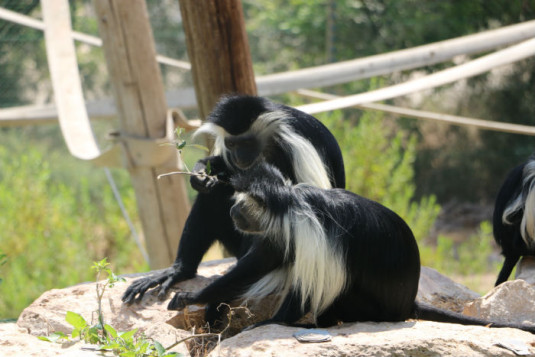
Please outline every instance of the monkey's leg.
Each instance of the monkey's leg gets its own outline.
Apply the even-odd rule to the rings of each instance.
[[[122,298],[123,302],[127,304],[140,302],[147,291],[152,288],[159,288],[158,298],[165,297],[170,287],[179,282],[192,278],[196,275],[197,269],[203,256],[217,237],[224,237],[228,240],[233,241],[237,246],[241,244],[242,237],[234,230],[229,214],[231,202],[230,198],[233,191],[230,187],[220,187],[207,194],[198,194],[187,220],[179,245],[176,259],[172,266],[157,274],[136,280],[127,289]]]
[[[264,276],[281,265],[283,261],[283,253],[276,248],[263,243],[256,242],[256,244],[242,257],[237,262],[236,266],[224,275],[213,282],[199,292],[191,293],[177,293],[169,303],[168,309],[173,310],[181,310],[186,306],[192,304],[211,304],[223,301],[232,301],[242,296],[251,285],[259,280]]]
[[[520,256],[516,255],[514,256],[506,256],[505,259],[504,263],[501,270],[495,283],[495,286],[497,286],[506,281],[507,281],[511,273],[514,268],[520,257]]]
[[[298,292],[292,289],[284,299],[279,309],[272,318],[259,322],[246,328],[245,330],[249,330],[261,326],[269,324],[280,324],[310,328],[316,326],[311,324],[305,325],[296,325],[295,322],[302,318],[310,308],[308,302],[306,302],[304,307],[302,307],[301,300],[301,294]]]

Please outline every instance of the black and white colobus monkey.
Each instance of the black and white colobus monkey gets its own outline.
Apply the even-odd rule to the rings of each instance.
[[[493,231],[495,240],[502,250],[505,260],[496,282],[495,286],[507,281],[514,267],[522,255],[535,255],[535,153],[528,160],[528,161],[514,168],[508,175],[505,181],[500,189],[496,199],[493,217]]]
[[[235,191],[231,215],[237,229],[246,234],[252,245],[248,252],[240,258],[232,270],[199,292],[177,294],[169,308],[180,309],[190,304],[201,304],[224,300],[259,297],[274,293],[281,294],[280,306],[272,318],[258,324],[275,323],[293,324],[310,311],[318,326],[331,326],[341,322],[370,321],[401,321],[411,318],[476,325],[487,325],[491,322],[466,316],[415,302],[420,274],[419,250],[411,229],[396,213],[377,203],[342,189],[323,189],[305,184],[293,184],[283,176],[277,168],[266,164],[259,165],[232,178]],[[533,326],[492,324],[497,327],[515,327],[535,332]]]
[[[325,126],[312,116],[290,107],[274,103],[264,98],[249,96],[230,96],[224,98],[217,104],[204,125],[199,128],[196,135],[212,135],[215,140],[212,156],[200,160],[194,167],[194,172],[204,172],[209,161],[212,175],[217,175],[218,179],[191,177],[191,184],[199,192],[188,218],[179,244],[177,256],[173,265],[161,273],[134,281],[121,298],[127,304],[140,301],[147,290],[158,287],[160,298],[164,296],[173,284],[194,277],[202,257],[215,240],[219,240],[229,253],[239,258],[249,251],[252,241],[241,232],[236,230],[229,214],[234,190],[231,185],[225,184],[232,173],[248,168],[260,159],[264,160],[275,166],[294,183],[305,183],[324,188],[336,187],[345,188],[345,177],[343,160],[340,149],[335,139]],[[210,312],[217,314],[213,309],[208,309],[207,320],[211,321]]]

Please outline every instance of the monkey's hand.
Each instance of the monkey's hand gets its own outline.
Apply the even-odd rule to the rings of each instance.
[[[174,284],[194,277],[196,273],[189,274],[174,266],[164,270],[163,272],[144,278],[139,279],[135,281],[130,285],[122,296],[122,300],[125,304],[129,305],[133,303],[140,303],[144,295],[149,289],[157,287],[156,291],[158,292],[158,299],[162,300],[166,297],[169,290]]]
[[[194,303],[194,294],[190,292],[183,292],[181,293],[176,293],[175,295],[169,303],[167,307],[168,310],[175,310],[179,311],[185,308],[186,306]]]
[[[204,193],[208,193],[223,182],[221,180],[228,176],[226,166],[221,156],[212,156],[199,160],[195,165],[193,169],[193,174],[190,178],[191,187],[199,192]]]

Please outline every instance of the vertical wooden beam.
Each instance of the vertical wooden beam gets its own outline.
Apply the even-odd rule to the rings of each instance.
[[[214,105],[223,94],[235,93],[256,95],[257,91],[244,21],[243,10],[240,0],[179,0],[186,38],[188,55],[191,63],[196,95],[201,117],[205,118],[210,112]]]
[[[121,134],[141,138],[162,138],[165,134],[167,109],[163,84],[160,71],[155,58],[156,54],[145,0],[94,0],[101,35],[109,73],[121,122]],[[142,167],[134,165],[136,156],[140,156],[139,147],[125,143],[125,155],[129,163],[128,168],[136,195],[139,212],[150,262],[151,269],[167,267],[174,261],[179,239],[190,208],[182,175],[171,175],[158,180],[157,175],[176,169],[179,159],[175,149],[169,162],[158,167]]]

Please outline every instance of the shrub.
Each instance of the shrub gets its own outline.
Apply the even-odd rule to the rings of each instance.
[[[317,116],[331,131],[338,141],[343,153],[346,171],[347,189],[358,194],[379,202],[399,214],[409,224],[421,246],[428,234],[439,212],[440,208],[433,196],[424,197],[418,201],[414,201],[415,190],[413,165],[416,153],[416,142],[415,137],[406,138],[403,132],[386,126],[381,112],[365,111],[358,120],[348,120],[343,118],[342,112],[337,111]]]
[[[46,290],[68,286],[92,279],[92,273],[87,267],[94,261],[107,256],[115,262],[115,267],[122,271],[139,271],[146,266],[135,244],[131,241],[129,229],[107,184],[102,170],[96,170],[89,164],[80,162],[68,157],[59,157],[53,152],[46,156],[37,145],[27,142],[24,151],[0,149],[0,248],[7,256],[7,261],[1,268],[2,282],[0,286],[0,318],[14,318],[30,303]],[[125,202],[135,217],[135,204],[133,192],[128,182],[126,173],[116,171],[115,176],[119,182]],[[52,170],[51,165],[61,166],[60,170]]]

